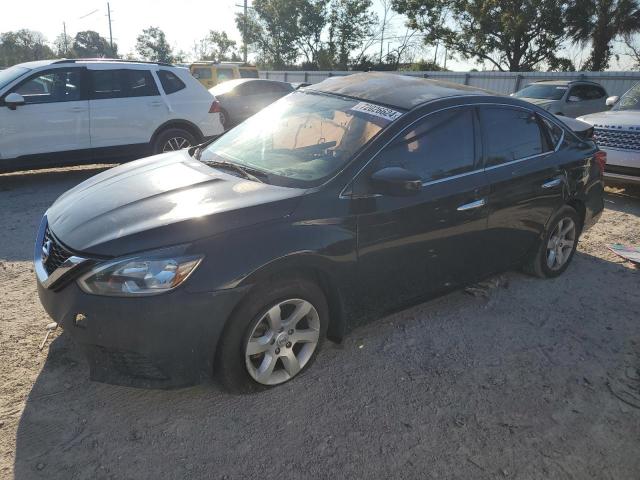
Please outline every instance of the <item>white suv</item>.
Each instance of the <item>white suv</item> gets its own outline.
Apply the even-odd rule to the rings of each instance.
[[[0,71],[0,171],[105,161],[110,159],[123,161],[190,146],[223,132],[217,100],[186,69],[166,64],[119,60],[87,59],[68,60],[64,59],[23,63]]]

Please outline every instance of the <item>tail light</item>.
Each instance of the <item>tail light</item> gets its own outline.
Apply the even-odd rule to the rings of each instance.
[[[605,167],[607,159],[607,153],[601,150],[599,150],[594,154],[594,158],[599,168],[601,174],[605,173],[604,172]]]
[[[214,100],[211,105],[209,111],[209,113],[217,113],[221,112],[221,108],[220,103],[218,100]]]

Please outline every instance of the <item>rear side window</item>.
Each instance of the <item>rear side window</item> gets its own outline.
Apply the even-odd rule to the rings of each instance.
[[[91,86],[90,93],[92,99],[102,99],[119,98],[153,96],[160,94],[150,71],[146,70],[117,69],[117,70],[90,70]]]
[[[476,156],[475,151],[475,141],[473,115],[473,110],[469,108],[454,108],[430,115],[420,122],[408,128],[402,136],[381,152],[377,164],[378,168],[393,166],[401,167],[420,175],[423,181],[432,181],[467,172],[473,170]]]
[[[500,107],[488,107],[481,109],[481,121],[484,134],[484,148],[486,160],[486,166],[494,166],[511,161],[525,158],[540,154],[544,152],[542,134],[535,114],[529,110]]]
[[[220,82],[233,79],[234,78],[233,69],[231,68],[217,68],[216,72],[217,74],[217,81]]]
[[[165,70],[159,70],[157,73],[161,83],[162,87],[166,94],[174,93],[185,88],[186,87],[184,83],[173,72]]]
[[[239,69],[240,78],[259,78],[259,75],[257,70],[249,69]]]
[[[200,79],[211,79],[212,77],[212,72],[211,68],[204,68],[200,67],[202,68],[194,68],[192,74],[195,78]]]

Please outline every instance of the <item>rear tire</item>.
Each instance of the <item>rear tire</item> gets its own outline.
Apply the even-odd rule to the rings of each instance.
[[[190,147],[198,143],[194,135],[186,130],[179,128],[170,128],[163,131],[158,134],[152,144],[152,150],[154,154],[157,154],[175,151]]]
[[[556,212],[548,223],[540,243],[536,251],[522,268],[527,273],[542,278],[553,278],[562,274],[568,267],[576,250],[582,226],[577,212],[572,207],[565,205]]]
[[[323,291],[312,281],[299,277],[288,277],[273,282],[257,285],[242,302],[229,319],[218,345],[215,362],[217,376],[226,389],[235,393],[251,393],[279,385],[296,377],[313,363],[325,337],[328,325],[328,307]],[[272,328],[271,315],[278,318],[280,328]]]

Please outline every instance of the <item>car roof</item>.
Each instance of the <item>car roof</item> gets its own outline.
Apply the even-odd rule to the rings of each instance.
[[[88,58],[66,59],[61,59],[41,60],[21,63],[20,66],[33,69],[53,65],[84,64],[88,64],[115,65],[119,66],[123,65],[136,66],[141,66],[156,65],[170,67],[177,67],[169,63],[138,60],[112,59],[108,58]]]
[[[434,80],[418,77],[386,72],[366,72],[337,77],[331,77],[321,82],[304,88],[308,91],[314,91],[356,98],[407,110],[430,101],[447,97],[477,95],[502,96],[498,94],[487,90],[455,83]]]
[[[535,84],[556,85],[560,85],[565,86],[573,84],[586,84],[598,86],[603,86],[598,83],[594,81],[584,80],[543,80],[541,81],[537,81],[530,84],[531,85]]]

